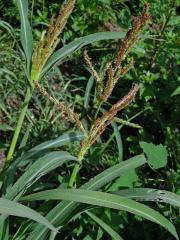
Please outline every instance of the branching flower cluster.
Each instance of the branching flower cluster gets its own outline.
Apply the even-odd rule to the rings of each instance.
[[[127,33],[124,39],[114,60],[107,64],[103,74],[99,75],[95,69],[92,63],[91,59],[86,51],[84,53],[84,57],[87,65],[91,71],[92,74],[96,80],[96,89],[98,102],[99,106],[107,101],[120,77],[124,75],[133,65],[135,61],[131,60],[124,68],[122,64],[127,55],[139,38],[140,33],[147,23],[149,18],[148,9],[148,5],[145,5],[144,9],[142,13],[139,17],[134,17],[132,23],[132,27]],[[36,86],[37,90],[45,96],[59,108],[69,116],[70,121],[75,122],[76,126],[83,132],[84,136],[81,147],[80,153],[77,159],[81,162],[85,154],[92,144],[94,144],[107,127],[116,117],[119,111],[120,111],[129,105],[134,99],[139,89],[138,84],[134,84],[128,94],[126,95],[109,109],[109,110],[103,113],[101,117],[97,117],[92,123],[89,133],[88,134],[80,120],[80,119],[78,114],[73,112],[67,104],[51,96],[47,92],[40,84],[36,82]],[[35,52],[33,70],[37,75],[36,70],[42,68],[51,54],[54,50],[59,42],[59,35],[62,31],[66,23],[69,16],[73,9],[76,0],[70,0],[65,4],[64,4],[54,25],[54,17],[51,18],[49,31],[48,32],[46,42],[44,35],[41,40],[38,44]],[[104,81],[105,75],[107,75],[107,79],[106,82]]]
[[[67,3],[63,3],[56,21],[53,15],[50,21],[50,24],[48,32],[46,37],[46,35],[44,31],[42,34],[41,39],[36,45],[33,60],[31,75],[31,81],[33,82],[38,80],[43,67],[56,48],[60,41],[59,37],[66,25],[68,19],[75,6],[75,0],[68,0]]]

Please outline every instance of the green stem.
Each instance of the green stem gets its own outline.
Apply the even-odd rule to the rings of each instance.
[[[27,90],[24,101],[20,115],[18,121],[13,137],[11,143],[7,156],[6,160],[8,161],[12,161],[11,160],[13,156],[14,152],[17,142],[22,126],[26,113],[28,106],[30,100],[32,95],[32,92],[29,86],[27,89]]]
[[[86,147],[82,147],[79,153],[79,154],[77,159],[79,161],[75,163],[74,168],[69,181],[68,186],[70,188],[72,188],[73,187],[75,182],[76,182],[77,175],[79,171],[81,163],[83,159],[85,154],[87,151],[89,147],[88,143]]]
[[[76,180],[78,172],[79,172],[80,167],[80,163],[75,163],[74,168],[72,174],[70,178],[70,180],[68,184],[68,187],[71,188],[72,188]]]

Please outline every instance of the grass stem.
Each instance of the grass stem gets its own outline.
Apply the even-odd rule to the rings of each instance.
[[[71,176],[70,179],[68,186],[70,188],[72,188],[73,187],[76,180],[76,178],[80,168],[80,163],[75,163],[73,171]]]
[[[19,117],[17,125],[13,136],[9,150],[7,156],[6,161],[11,161],[12,158],[14,153],[17,142],[22,126],[27,110],[28,106],[30,100],[32,95],[32,91],[31,91],[30,87],[28,87],[25,97],[21,112]]]

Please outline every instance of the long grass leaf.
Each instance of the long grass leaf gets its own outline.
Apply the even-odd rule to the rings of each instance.
[[[64,163],[71,160],[75,160],[77,159],[69,154],[69,153],[61,151],[56,151],[47,154],[39,159],[33,164],[29,167],[27,171],[20,177],[14,185],[8,188],[8,192],[6,193],[5,197],[10,200],[16,200],[16,201],[26,192],[28,188],[34,184],[37,180],[51,171],[62,165]],[[1,227],[4,221],[7,217],[7,215],[2,215],[0,218],[0,225]]]
[[[103,40],[118,39],[124,38],[125,34],[124,32],[101,32],[99,33],[91,34],[87,36],[77,39],[66,45],[55,52],[50,58],[44,68],[41,74],[41,77],[43,77],[50,69],[53,65],[59,61],[61,61],[78,50],[87,45],[99,41]]]
[[[135,188],[131,189],[121,190],[115,193],[121,196],[139,201],[149,201],[162,202],[167,203],[180,208],[180,196],[174,193],[168,191],[155,189],[149,188]]]
[[[28,0],[16,0],[16,4],[17,4],[20,15],[21,23],[21,43],[23,47],[26,56],[27,62],[27,69],[29,72],[30,65],[33,49],[33,40],[32,31],[28,18]]]
[[[86,214],[94,221],[103,229],[115,240],[123,240],[121,236],[115,231],[106,223],[101,219],[92,213],[88,211],[86,211]]]
[[[88,181],[88,182],[81,186],[81,189],[96,190],[97,190],[104,186],[118,177],[130,170],[134,169],[143,165],[147,162],[143,154],[136,156],[132,158],[107,169],[93,178]],[[70,201],[63,201],[60,203],[51,210],[46,216],[49,221],[56,226],[59,226],[70,219],[71,219],[71,215],[74,210],[79,206],[79,203],[77,203]],[[42,226],[38,225],[40,226],[36,226],[32,233],[30,235],[27,240],[34,240],[35,237],[38,240],[45,239],[45,238],[48,234],[48,230]]]
[[[31,149],[26,153],[25,154],[22,158],[24,158],[24,162],[26,158],[27,159],[28,159],[40,154],[41,153],[51,149],[58,148],[67,144],[71,143],[75,141],[79,141],[83,139],[83,134],[79,132],[69,132],[65,133],[61,136],[57,138],[52,140],[46,141],[45,142],[38,145]]]
[[[104,207],[112,209],[123,210],[134,214],[156,223],[168,230],[177,240],[178,238],[175,228],[171,222],[164,217],[158,212],[142,204],[130,199],[116,195],[102,192],[88,190],[78,189],[53,189],[55,190],[51,190],[43,191],[23,197],[22,200],[28,201],[43,200],[60,200],[73,201],[97,206]]]
[[[19,198],[28,188],[40,178],[48,173],[53,170],[60,166],[64,163],[70,160],[76,160],[76,158],[71,155],[67,152],[60,151],[56,151],[47,154],[39,159],[29,167],[27,171],[21,176],[13,186],[9,189],[7,195],[6,193],[6,198],[11,199],[16,199],[17,201],[17,197]]]
[[[40,223],[41,224],[54,231],[56,231],[56,230],[52,224],[45,218],[35,211],[21,204],[6,199],[0,198],[0,212],[1,214],[17,216],[34,220],[35,221]]]

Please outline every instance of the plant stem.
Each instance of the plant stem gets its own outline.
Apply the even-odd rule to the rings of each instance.
[[[22,126],[26,113],[28,106],[30,100],[32,95],[32,92],[29,86],[27,89],[27,90],[23,104],[22,108],[18,121],[13,137],[11,143],[7,156],[6,160],[8,161],[12,161],[11,160],[13,156],[14,152],[17,142]]]
[[[75,163],[74,168],[72,174],[70,178],[70,180],[68,184],[68,187],[71,188],[72,188],[76,180],[76,178],[80,168],[80,163]]]
[[[83,159],[85,154],[87,151],[89,147],[89,145],[85,146],[87,147],[82,147],[79,153],[78,158],[77,157],[78,162],[75,163],[74,168],[69,181],[68,186],[70,188],[72,188],[73,187],[75,182],[76,182],[77,175],[79,171],[81,163]]]

